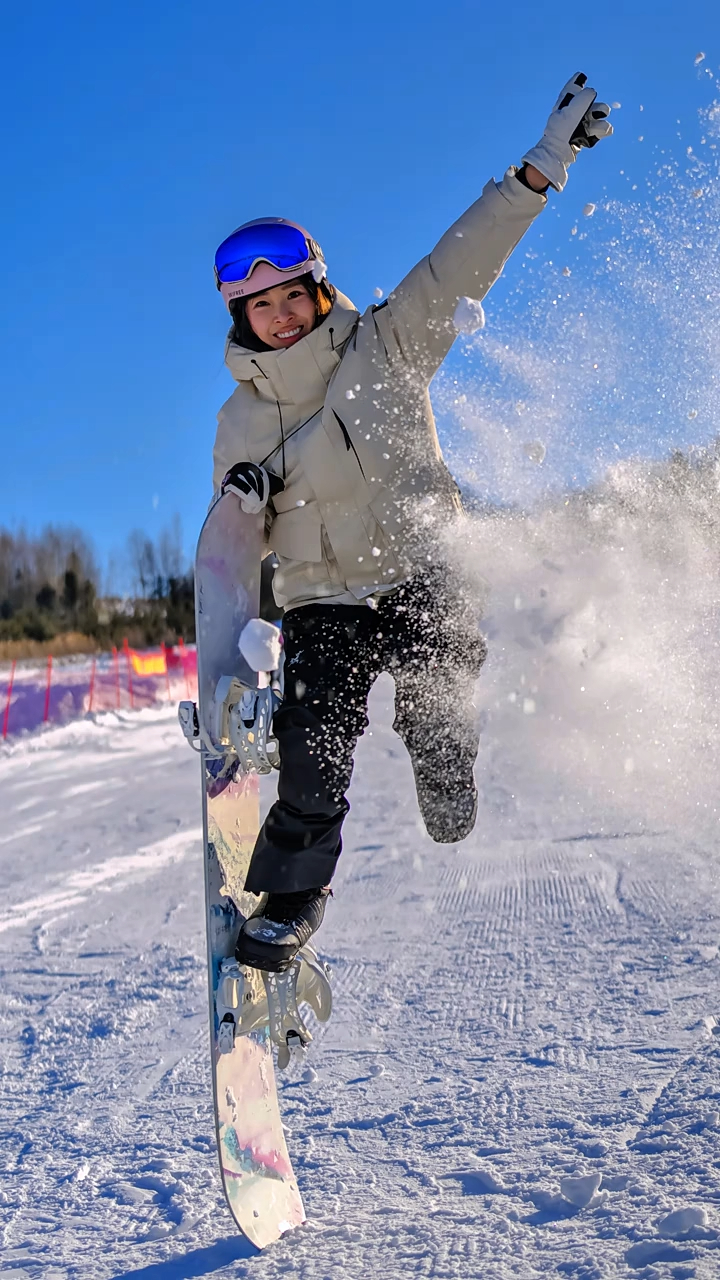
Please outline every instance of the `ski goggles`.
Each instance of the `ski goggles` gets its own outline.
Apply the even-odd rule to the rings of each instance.
[[[321,249],[300,226],[281,220],[259,220],[241,226],[219,246],[215,258],[215,277],[217,287],[226,302],[269,288],[316,269],[316,263],[322,268],[321,277],[326,273]]]

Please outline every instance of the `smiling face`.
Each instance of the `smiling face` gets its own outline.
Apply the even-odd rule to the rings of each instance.
[[[272,349],[282,349],[291,346],[312,331],[317,321],[317,310],[315,301],[301,282],[296,279],[248,297],[246,304],[247,319],[256,337]]]

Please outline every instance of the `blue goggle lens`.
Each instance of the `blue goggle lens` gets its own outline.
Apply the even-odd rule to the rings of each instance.
[[[229,284],[242,282],[247,279],[258,260],[265,260],[280,270],[288,270],[307,261],[311,254],[306,238],[297,228],[284,224],[264,223],[238,229],[221,244],[215,256],[215,266],[218,282]]]

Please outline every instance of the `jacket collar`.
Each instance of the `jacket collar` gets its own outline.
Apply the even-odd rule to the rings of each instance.
[[[225,363],[238,383],[253,382],[261,397],[299,405],[318,399],[323,402],[329,381],[341,359],[345,345],[359,317],[358,311],[344,295],[337,293],[332,310],[319,326],[292,347],[275,351],[254,352],[226,340]]]

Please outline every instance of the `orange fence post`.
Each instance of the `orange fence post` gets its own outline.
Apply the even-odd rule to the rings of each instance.
[[[95,686],[96,672],[96,656],[93,655],[92,660],[90,677],[88,699],[88,714],[92,712]]]
[[[3,717],[2,732],[3,740],[6,739],[8,732],[9,714],[13,687],[16,668],[16,660],[12,660],[9,679],[6,696],[6,703]]]
[[[52,678],[52,667],[53,659],[50,653],[47,660],[46,686],[44,708],[43,723],[47,723],[49,719],[51,686]]]
[[[134,710],[134,697],[132,677],[132,667],[130,650],[127,637],[123,637],[123,651],[126,659],[127,671],[127,682],[130,708]]]

